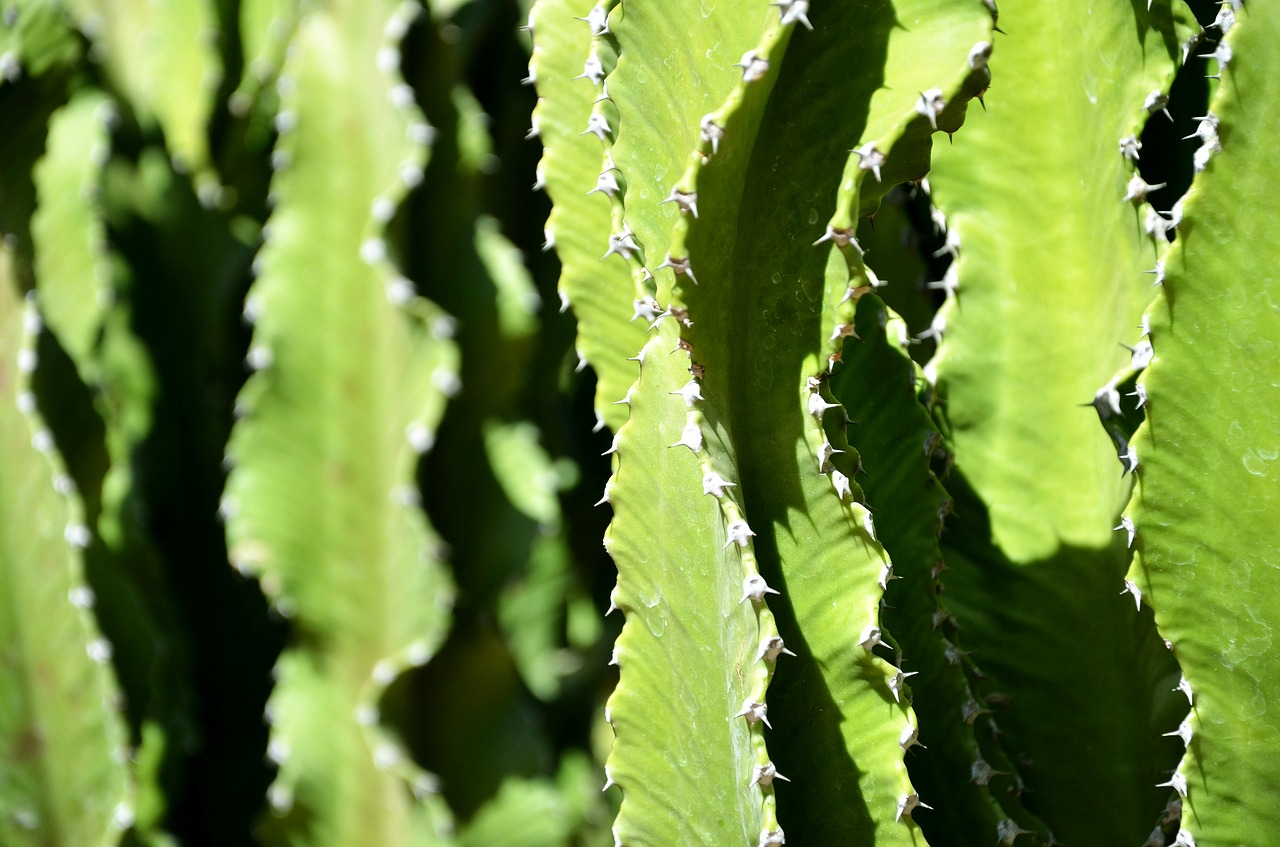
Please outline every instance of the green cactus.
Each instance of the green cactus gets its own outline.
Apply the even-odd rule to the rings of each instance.
[[[0,436],[0,844],[220,844],[583,847],[662,845],[1262,845],[1276,828],[1271,637],[1277,545],[1277,251],[1267,233],[1280,190],[1265,133],[1280,122],[1273,56],[1280,16],[1259,1],[1047,3],[981,0],[704,0],[323,0],[0,1]]]
[[[1280,14],[1260,4],[1245,10],[1224,6],[1216,29],[1223,37],[1214,51],[1218,88],[1199,126],[1195,159],[1199,173],[1181,208],[1177,242],[1159,258],[1160,293],[1143,318],[1155,356],[1135,390],[1147,415],[1129,454],[1138,480],[1127,513],[1136,552],[1129,578],[1154,610],[1157,625],[1182,669],[1178,695],[1186,694],[1192,708],[1181,725],[1167,729],[1187,750],[1168,783],[1183,800],[1182,842],[1221,844],[1266,841],[1276,825],[1276,810],[1258,795],[1277,783],[1269,761],[1255,752],[1272,746],[1276,728],[1261,711],[1270,700],[1273,671],[1268,608],[1276,590],[1271,564],[1277,560],[1275,470],[1277,423],[1268,395],[1278,383],[1277,361],[1271,352],[1280,329],[1274,278],[1277,250],[1257,230],[1276,205],[1277,174],[1265,163],[1266,128],[1275,125],[1278,91],[1265,56],[1280,30]]]
[[[247,359],[255,371],[240,395],[242,419],[232,433],[227,456],[234,465],[223,501],[231,563],[258,578],[280,613],[294,623],[296,644],[281,655],[268,714],[274,732],[268,754],[281,768],[269,795],[273,807],[286,815],[276,836],[284,843],[342,844],[366,838],[378,843],[435,843],[448,833],[447,813],[430,800],[434,785],[379,723],[379,698],[399,672],[427,662],[446,632],[450,590],[437,560],[413,483],[417,457],[427,449],[457,375],[446,318],[394,271],[383,232],[406,188],[421,180],[427,125],[413,105],[412,91],[397,77],[396,59],[413,10],[388,6],[380,13],[355,3],[315,12],[300,23],[281,72],[274,205],[245,309],[255,328]],[[334,336],[364,339],[359,358],[330,343]],[[329,281],[319,292],[313,286],[318,271]],[[349,155],[336,156],[333,145],[341,144]],[[309,491],[306,501],[288,494]],[[316,520],[330,532],[315,533]]]
[[[1129,9],[1051,11],[1004,3],[1002,21],[1019,35],[1000,42],[991,62],[994,78],[1018,80],[969,131],[965,142],[940,152],[930,180],[936,202],[960,246],[955,291],[936,319],[946,329],[936,357],[927,367],[936,381],[954,466],[948,485],[958,500],[943,543],[946,594],[967,648],[988,679],[980,690],[1007,695],[1014,707],[995,717],[1011,748],[1027,758],[1022,773],[1031,806],[1063,842],[1140,840],[1153,826],[1168,749],[1153,732],[1177,710],[1168,690],[1177,673],[1147,616],[1137,616],[1118,593],[1128,554],[1115,526],[1131,483],[1117,472],[1114,448],[1091,409],[1080,408],[1130,356],[1120,344],[1132,343],[1152,286],[1140,272],[1155,261],[1155,246],[1143,227],[1143,197],[1124,199],[1134,168],[1118,142],[1139,132],[1150,111],[1164,121],[1150,94],[1168,89],[1184,30],[1159,7],[1140,26]],[[1086,78],[1055,88],[1055,67],[1041,58],[1052,47],[1057,60],[1093,68],[1106,58],[1117,76],[1102,89]],[[1040,178],[1055,170],[1090,173],[1084,182]],[[1073,812],[1080,803],[1109,813],[1082,817]],[[1004,236],[1012,226],[1035,235],[1014,242]],[[1077,749],[1064,746],[1063,737],[1091,740]],[[1062,43],[1064,27],[1079,35]],[[1018,131],[1038,124],[1050,131]]]
[[[42,323],[33,297],[24,303],[19,293],[12,251],[0,248],[2,338],[3,410],[0,414],[4,445],[3,521],[8,528],[3,540],[3,611],[0,640],[3,650],[3,706],[0,710],[0,739],[4,739],[5,766],[0,783],[0,806],[6,842],[18,845],[55,843],[114,844],[134,820],[133,786],[126,760],[125,729],[118,711],[119,691],[110,668],[113,646],[100,635],[91,615],[96,595],[84,582],[83,551],[93,541],[74,482],[63,467],[52,434],[41,418],[30,382],[38,364],[37,341]]]

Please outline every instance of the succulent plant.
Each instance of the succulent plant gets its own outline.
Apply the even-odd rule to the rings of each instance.
[[[1280,189],[1266,134],[1280,123],[1274,56],[1280,18],[1266,3],[898,1],[445,0],[388,2],[6,0],[0,13],[0,700],[0,843],[20,845],[227,843],[532,847],[615,845],[1234,845],[1266,843],[1276,828],[1273,627],[1280,555],[1278,250],[1267,232]]]

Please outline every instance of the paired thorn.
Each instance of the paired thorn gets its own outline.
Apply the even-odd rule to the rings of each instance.
[[[1140,382],[1135,384],[1135,390],[1126,396],[1132,396],[1137,398],[1136,408],[1142,408],[1147,405],[1148,397],[1145,384]]]
[[[682,212],[686,212],[692,215],[695,219],[698,217],[697,206],[697,198],[698,196],[696,192],[686,192],[681,190],[677,187],[673,187],[668,197],[660,203],[676,202]]]
[[[668,393],[682,396],[686,403],[687,407],[692,407],[695,402],[700,401],[704,399],[701,393],[700,385],[695,379],[690,379],[682,388]],[[705,485],[705,476],[704,478],[704,487]]]
[[[1175,771],[1167,782],[1157,783],[1156,787],[1171,787],[1181,798],[1185,800],[1187,796],[1187,783],[1186,776],[1179,771]]]
[[[773,729],[767,717],[767,704],[761,702],[748,700],[744,704],[741,710],[732,717],[745,717],[749,724],[763,723],[767,727]]]
[[[724,494],[727,487],[736,487],[736,484],[728,481],[718,473],[713,470],[707,470],[704,474],[702,482],[704,490],[704,494],[712,495],[718,498]]]
[[[900,734],[899,741],[900,748],[905,752],[914,746],[918,746],[924,749],[929,749],[918,741],[918,730],[915,726],[907,725]]]
[[[918,794],[913,792],[901,796],[898,801],[897,808],[896,821],[901,821],[904,817],[910,818],[913,811],[918,808],[932,809],[932,807],[922,802]]]
[[[686,446],[695,454],[701,452],[703,444],[703,440],[701,431],[696,421],[691,421],[687,422],[682,431],[680,440],[668,446],[671,447]]]
[[[1221,7],[1215,19],[1209,26],[1218,28],[1221,34],[1225,36],[1234,25],[1236,23],[1234,3],[1224,2]]]
[[[816,418],[821,419],[828,410],[840,407],[838,403],[829,403],[824,399],[819,391],[814,391],[809,397],[807,406],[809,414]]]
[[[997,836],[999,844],[1005,847],[1009,847],[1014,844],[1017,836],[1032,834],[1031,831],[1023,829],[1013,819],[1003,819],[997,826]]]
[[[992,714],[990,710],[984,707],[970,694],[962,706],[962,716],[966,724],[972,726],[979,716]]]
[[[1149,113],[1162,112],[1170,121],[1174,121],[1167,107],[1169,102],[1169,96],[1161,91],[1152,91],[1146,97],[1143,104],[1143,108]]]
[[[633,301],[634,314],[631,321],[642,318],[652,325],[662,310],[656,299],[651,296],[647,296]]]
[[[775,779],[790,782],[790,779],[778,773],[775,765],[771,761],[761,765],[757,765],[753,770],[753,776],[751,784],[766,787],[770,786]]]
[[[601,60],[593,51],[585,61],[582,73],[571,79],[590,79],[593,85],[600,86],[606,75]]]
[[[880,628],[874,624],[870,624],[860,633],[858,646],[869,652],[873,651],[875,647],[885,643],[882,638],[882,632]]]
[[[1124,587],[1120,594],[1129,594],[1133,596],[1135,603],[1136,610],[1141,611],[1142,595],[1141,589],[1135,583],[1127,579],[1124,582]]]
[[[740,604],[751,598],[753,603],[762,603],[766,594],[780,594],[780,592],[768,586],[765,580],[759,574],[754,574],[743,579],[743,594],[738,604]]]
[[[852,490],[851,483],[848,476],[837,470],[831,471],[831,480],[839,499],[843,501],[852,497]]]
[[[774,829],[762,831],[760,837],[757,847],[779,847],[785,843],[785,836],[783,831],[779,827]]]
[[[717,124],[713,114],[708,114],[703,116],[700,123],[701,138],[703,142],[711,144],[713,154],[718,153],[718,144],[725,137],[725,132],[724,128]]]
[[[767,59],[758,55],[755,50],[748,50],[734,66],[741,68],[743,81],[749,83],[763,78],[769,69],[769,63]]]
[[[658,265],[655,270],[666,268],[671,268],[675,274],[685,276],[696,285],[697,281],[692,271],[688,257],[673,257],[668,253],[662,264]]]
[[[606,117],[599,111],[593,110],[588,119],[587,128],[579,135],[591,134],[596,135],[601,142],[607,142],[612,133]],[[530,138],[537,134],[531,130]]]
[[[1139,158],[1139,152],[1143,146],[1141,141],[1132,135],[1129,135],[1119,140],[1119,148],[1122,155],[1127,159],[1136,163]]]
[[[1123,199],[1126,202],[1132,201],[1138,203],[1144,202],[1150,192],[1167,187],[1167,183],[1150,184],[1144,181],[1140,175],[1135,174],[1128,183],[1126,193]]]
[[[916,112],[928,119],[932,129],[937,130],[937,119],[946,106],[942,89],[934,88],[920,93],[920,97],[916,104]]]
[[[609,238],[609,247],[605,254],[601,257],[601,261],[614,254],[618,254],[624,259],[630,259],[632,255],[640,250],[640,246],[629,228],[624,227],[623,231],[619,233],[610,233]]]
[[[864,252],[855,238],[852,230],[847,228],[839,228],[828,225],[825,234],[812,244],[816,246],[828,241],[835,243],[837,247],[842,249],[851,245],[861,256]]]
[[[1165,279],[1165,266],[1163,260],[1157,260],[1153,268],[1143,272],[1155,276],[1155,282],[1153,282],[1153,287],[1164,283]]]
[[[1189,746],[1193,736],[1193,729],[1189,715],[1180,724],[1176,730],[1162,734],[1163,737],[1179,737],[1183,742],[1184,746]]]
[[[1138,342],[1136,346],[1121,345],[1130,351],[1131,355],[1131,366],[1135,371],[1144,369],[1149,365],[1154,356],[1154,349],[1149,339],[1144,338]]]
[[[727,526],[727,540],[722,549],[726,549],[731,545],[736,544],[740,547],[744,548],[748,546],[750,538],[756,535],[745,521],[741,520],[736,520]]]
[[[608,18],[609,10],[602,4],[598,4],[590,10],[587,16],[574,18],[578,20],[586,22],[590,28],[593,36],[601,36],[611,32],[608,22]]]
[[[807,16],[809,4],[808,0],[778,0],[769,5],[780,8],[781,24],[786,25],[798,22],[802,23],[808,30],[812,31],[813,27]]]
[[[872,171],[877,181],[882,182],[881,168],[886,162],[886,155],[877,149],[874,142],[869,142],[853,150],[854,155],[858,156],[860,161],[860,168],[865,171]]]
[[[896,702],[901,702],[901,696],[906,679],[910,677],[918,674],[918,672],[904,672],[900,670],[890,679],[889,686],[890,690],[894,697]]]
[[[973,763],[971,767],[971,782],[980,786],[987,786],[995,776],[1008,775],[1007,772],[996,770],[987,762],[979,756]]]
[[[773,636],[766,639],[763,644],[758,658],[771,663],[776,661],[777,657],[784,654],[794,657],[797,655],[794,652],[786,648],[783,639],[778,636]]]
[[[1124,466],[1124,471],[1122,475],[1136,472],[1139,465],[1139,461],[1134,446],[1128,443],[1124,452],[1120,457],[1121,461]]]
[[[1127,516],[1121,516],[1119,525],[1113,528],[1113,531],[1124,530],[1127,534],[1127,547],[1132,548],[1136,533],[1136,529],[1132,519]],[[1126,592],[1131,584],[1126,579]]]

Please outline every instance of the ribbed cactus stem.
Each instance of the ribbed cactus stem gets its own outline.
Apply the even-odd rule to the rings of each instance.
[[[438,545],[423,516],[415,475],[420,455],[431,446],[446,400],[459,390],[452,322],[397,271],[385,229],[403,196],[422,181],[429,129],[398,69],[400,43],[418,9],[415,4],[345,4],[311,12],[300,25],[281,76],[273,208],[245,311],[255,324],[247,361],[254,372],[239,398],[243,412],[228,449],[234,467],[223,499],[232,564],[257,578],[276,609],[291,622],[295,643],[281,655],[267,715],[273,725],[270,755],[280,768],[268,798],[290,843],[341,844],[370,839],[385,843],[444,837],[451,825],[433,777],[420,769],[378,717],[381,694],[404,670],[426,664],[445,635],[452,592],[438,559]],[[341,339],[360,340],[353,348],[334,343]],[[305,504],[288,494],[305,490]]]
[[[1120,527],[1136,552],[1125,586],[1139,606],[1153,608],[1158,629],[1182,669],[1172,695],[1191,710],[1180,723],[1170,720],[1161,729],[1184,754],[1174,769],[1160,773],[1156,782],[1170,802],[1157,827],[1173,834],[1174,844],[1223,845],[1266,840],[1277,824],[1276,807],[1265,799],[1280,779],[1271,757],[1257,754],[1277,744],[1275,724],[1264,716],[1276,668],[1269,615],[1279,588],[1273,564],[1280,553],[1274,530],[1280,511],[1275,482],[1280,451],[1273,404],[1280,373],[1272,348],[1280,326],[1273,276],[1280,255],[1259,227],[1277,213],[1280,183],[1266,153],[1278,112],[1275,57],[1269,48],[1280,35],[1280,15],[1274,7],[1225,3],[1206,35],[1216,91],[1186,143],[1193,144],[1196,176],[1173,216],[1177,241],[1162,254],[1158,296],[1142,319],[1147,367],[1137,384],[1146,418],[1124,453],[1138,483]]]
[[[0,522],[23,530],[0,533],[0,655],[0,690],[6,692],[0,714],[0,741],[8,752],[0,780],[0,829],[7,844],[116,844],[134,820],[134,798],[119,691],[111,667],[113,645],[101,635],[93,615],[94,593],[84,581],[84,552],[94,541],[78,491],[39,412],[31,378],[40,364],[36,345],[43,326],[35,296],[20,294],[11,249],[0,245],[0,459]]]

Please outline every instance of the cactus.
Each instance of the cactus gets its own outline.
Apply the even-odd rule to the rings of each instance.
[[[1276,173],[1258,156],[1261,131],[1275,121],[1277,91],[1264,58],[1280,27],[1276,9],[1260,6],[1237,10],[1228,4],[1220,12],[1216,29],[1221,38],[1213,52],[1219,84],[1195,138],[1197,177],[1181,208],[1177,240],[1159,259],[1167,275],[1143,319],[1155,356],[1134,390],[1147,414],[1129,453],[1138,481],[1127,511],[1136,552],[1130,573],[1182,669],[1178,694],[1186,694],[1191,709],[1181,724],[1165,731],[1187,748],[1168,782],[1183,804],[1182,843],[1210,844],[1266,840],[1276,821],[1274,809],[1256,796],[1277,778],[1252,751],[1270,745],[1275,727],[1258,711],[1268,698],[1270,626],[1261,610],[1276,589],[1266,564],[1276,560],[1274,470],[1276,423],[1264,396],[1276,386],[1276,358],[1267,354],[1279,328],[1274,286],[1268,283],[1276,257],[1274,246],[1255,251],[1255,226],[1275,204]]]
[[[1278,13],[1261,2],[1044,3],[982,0],[638,2],[634,0],[248,0],[233,2],[0,2],[0,517],[0,842],[19,844],[229,843],[592,847],[608,845],[1233,845],[1266,843],[1275,828],[1270,646],[1276,523],[1276,251],[1264,231],[1280,189],[1264,134],[1279,121],[1270,46],[1280,37]]]
[[[92,539],[74,483],[62,465],[51,430],[42,421],[30,382],[38,363],[37,342],[42,323],[32,297],[25,304],[18,292],[12,251],[5,247],[0,253],[2,336],[3,412],[0,418],[5,450],[3,517],[7,527],[24,527],[24,532],[5,532],[4,541],[3,685],[5,693],[0,729],[7,753],[0,802],[8,844],[74,843],[113,844],[133,821],[133,785],[126,761],[124,724],[118,712],[119,690],[110,668],[112,649],[93,621],[94,592],[84,583],[83,552]]]

